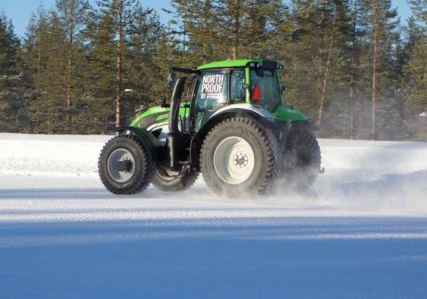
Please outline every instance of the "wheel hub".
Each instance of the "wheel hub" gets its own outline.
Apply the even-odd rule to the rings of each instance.
[[[124,148],[120,148],[113,151],[110,155],[108,161],[107,169],[110,176],[113,180],[119,183],[123,183],[131,179],[134,173],[135,169],[135,161],[134,157],[131,152]]]
[[[254,152],[250,144],[244,139],[240,137],[235,136],[224,139],[220,142],[217,147],[214,154],[214,167],[217,174],[225,183],[236,185],[245,182],[253,173],[255,166],[255,157]]]
[[[122,161],[118,161],[117,164],[117,170],[120,172],[130,172],[132,168],[132,162],[129,160],[124,160]]]
[[[234,165],[240,167],[246,167],[248,164],[248,156],[246,154],[242,153],[239,153],[234,156]]]

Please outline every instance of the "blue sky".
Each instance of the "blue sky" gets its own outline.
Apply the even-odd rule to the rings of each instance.
[[[53,8],[55,6],[56,0],[0,0],[0,13],[4,12],[7,18],[13,22],[15,32],[19,37],[23,37],[32,14],[37,11],[41,3],[47,9]],[[166,22],[168,19],[168,15],[160,9],[162,8],[171,9],[170,0],[140,0],[144,8],[154,8],[157,12],[161,18],[162,22]],[[90,2],[95,2],[95,0],[90,0]]]
[[[4,13],[8,19],[12,20],[14,26],[15,32],[19,37],[23,37],[30,18],[33,12],[36,12],[41,3],[42,3],[45,8],[49,9],[54,7],[56,0],[0,0],[0,13],[4,12]],[[169,9],[171,8],[169,0],[141,0],[143,6],[146,7],[154,8],[160,16],[162,21],[166,22],[169,16],[160,9],[164,8]],[[406,0],[392,0],[393,6],[397,7],[402,21],[403,21],[411,14],[409,6]]]

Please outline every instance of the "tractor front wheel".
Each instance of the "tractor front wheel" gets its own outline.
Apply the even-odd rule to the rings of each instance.
[[[98,163],[98,170],[101,181],[108,190],[115,194],[134,194],[140,192],[146,188],[150,182],[154,172],[154,164],[151,151],[141,142],[136,137],[130,136],[120,136],[111,139],[106,143],[101,152]]]

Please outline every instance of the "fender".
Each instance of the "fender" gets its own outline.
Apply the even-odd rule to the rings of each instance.
[[[116,132],[117,131],[119,135],[132,135],[134,136],[149,149],[156,163],[157,162],[161,159],[161,145],[154,135],[148,131],[144,129],[136,127],[130,126],[126,126],[124,127],[120,127],[116,128]]]
[[[276,121],[273,114],[272,114],[266,109],[256,107],[250,104],[241,103],[241,104],[228,105],[217,110],[192,138],[190,149],[191,147],[190,158],[194,166],[195,164],[195,169],[199,170],[199,155],[203,140],[210,130],[218,123],[228,118],[237,117],[250,117],[264,124],[264,126],[274,131],[279,137],[282,127],[281,122]]]
[[[287,121],[291,121],[291,126],[295,129],[303,128],[310,131],[318,131],[319,128],[316,123],[306,115],[300,112],[285,104],[279,105],[274,113],[275,118],[282,122]]]
[[[273,114],[271,114],[268,110],[261,108],[256,107],[250,104],[243,103],[241,104],[228,105],[217,110],[196,134],[196,139],[202,138],[218,123],[223,120],[227,118],[243,116],[246,117],[251,117],[261,122],[266,126],[270,128],[278,128],[278,123],[275,119]]]
[[[240,103],[242,104],[238,104],[228,105],[223,107],[217,110],[212,116],[213,119],[216,115],[218,115],[227,112],[233,112],[242,113],[242,110],[249,112],[249,113],[257,116],[267,120],[271,122],[275,122],[275,116],[267,110],[261,107],[253,106],[255,105],[244,103]]]

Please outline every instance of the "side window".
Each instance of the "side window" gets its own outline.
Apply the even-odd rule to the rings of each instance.
[[[230,76],[230,101],[234,103],[239,102],[245,102],[245,74],[243,69],[239,70],[233,70]]]

